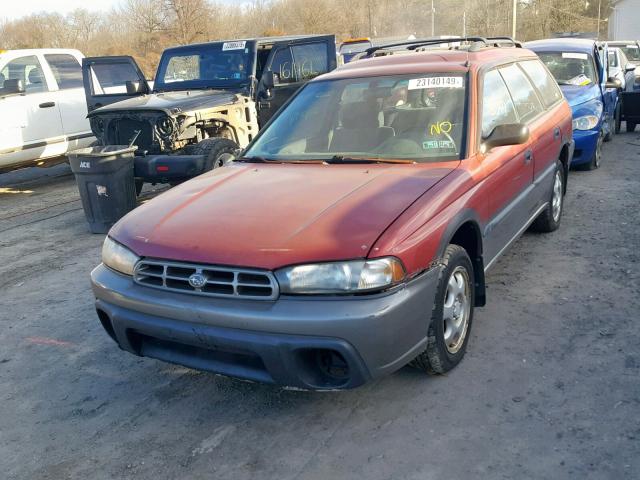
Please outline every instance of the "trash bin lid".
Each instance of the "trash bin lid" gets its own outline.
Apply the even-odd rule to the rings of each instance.
[[[100,157],[103,157],[124,154],[136,151],[138,147],[134,145],[133,146],[125,145],[111,145],[107,146],[98,146],[90,147],[74,150],[68,153],[69,156]]]

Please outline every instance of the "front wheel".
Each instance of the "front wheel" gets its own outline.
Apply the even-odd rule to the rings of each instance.
[[[430,374],[443,374],[451,370],[461,361],[465,354],[473,317],[475,296],[473,265],[465,249],[460,246],[451,244],[446,249],[441,262],[442,266],[439,277],[435,300],[432,308],[426,349],[412,361],[410,365],[425,371]]]
[[[534,222],[530,228],[534,231],[547,233],[557,230],[559,227],[563,211],[565,184],[565,178],[564,169],[560,161],[557,161],[556,169],[554,175],[554,180],[551,195],[547,206]]]
[[[595,149],[591,158],[589,162],[580,166],[579,169],[586,170],[594,170],[599,168],[601,164],[602,150],[603,146],[604,134],[602,130],[600,130]]]
[[[209,138],[201,141],[193,147],[192,154],[205,156],[205,165],[204,172],[221,167],[226,165],[235,159],[235,153],[239,147],[234,141],[226,138]]]

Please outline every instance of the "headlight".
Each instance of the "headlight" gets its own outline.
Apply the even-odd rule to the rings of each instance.
[[[157,120],[156,124],[156,128],[159,134],[162,138],[166,138],[170,137],[173,133],[175,129],[174,123],[172,119],[168,116],[164,116]]]
[[[303,265],[284,268],[276,272],[276,277],[280,285],[280,292],[286,294],[307,294],[356,293],[384,289],[400,282],[405,278],[405,271],[403,265],[398,259],[390,257],[376,259]]]
[[[140,258],[130,250],[119,243],[116,242],[107,236],[105,239],[102,250],[102,262],[107,266],[121,273],[129,275],[133,275],[135,265]]]
[[[580,117],[573,120],[573,130],[588,130],[592,129],[596,127],[599,121],[599,117],[592,115],[588,115]]]

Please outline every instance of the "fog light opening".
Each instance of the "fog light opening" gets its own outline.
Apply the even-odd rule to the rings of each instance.
[[[107,313],[99,309],[96,309],[97,314],[101,323],[103,327],[107,333],[113,340],[117,342],[114,329],[110,319]]]
[[[343,356],[338,352],[334,350],[316,350],[315,358],[317,367],[319,368],[321,372],[332,380],[339,382],[343,382],[348,380],[350,371],[347,363]]]

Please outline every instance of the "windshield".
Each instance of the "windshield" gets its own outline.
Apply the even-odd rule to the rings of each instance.
[[[624,53],[630,62],[640,62],[640,48],[636,45],[630,44],[620,47],[620,48]]]
[[[373,47],[371,41],[367,40],[363,40],[361,41],[345,42],[340,46],[339,53],[342,54],[353,54],[363,52],[367,49]]]
[[[199,88],[238,87],[247,84],[253,68],[249,46],[246,41],[237,41],[202,45],[196,45],[168,51],[163,54],[155,81],[155,91],[195,89]]]
[[[247,157],[255,156],[273,160],[326,160],[340,158],[378,160],[443,161],[462,158],[466,128],[465,121],[466,76],[459,73],[436,73],[310,82],[262,133],[246,153]]]
[[[584,86],[594,83],[598,83],[594,65],[592,59],[587,53],[571,52],[541,52],[537,54],[545,64],[555,78],[559,85],[569,85]]]

